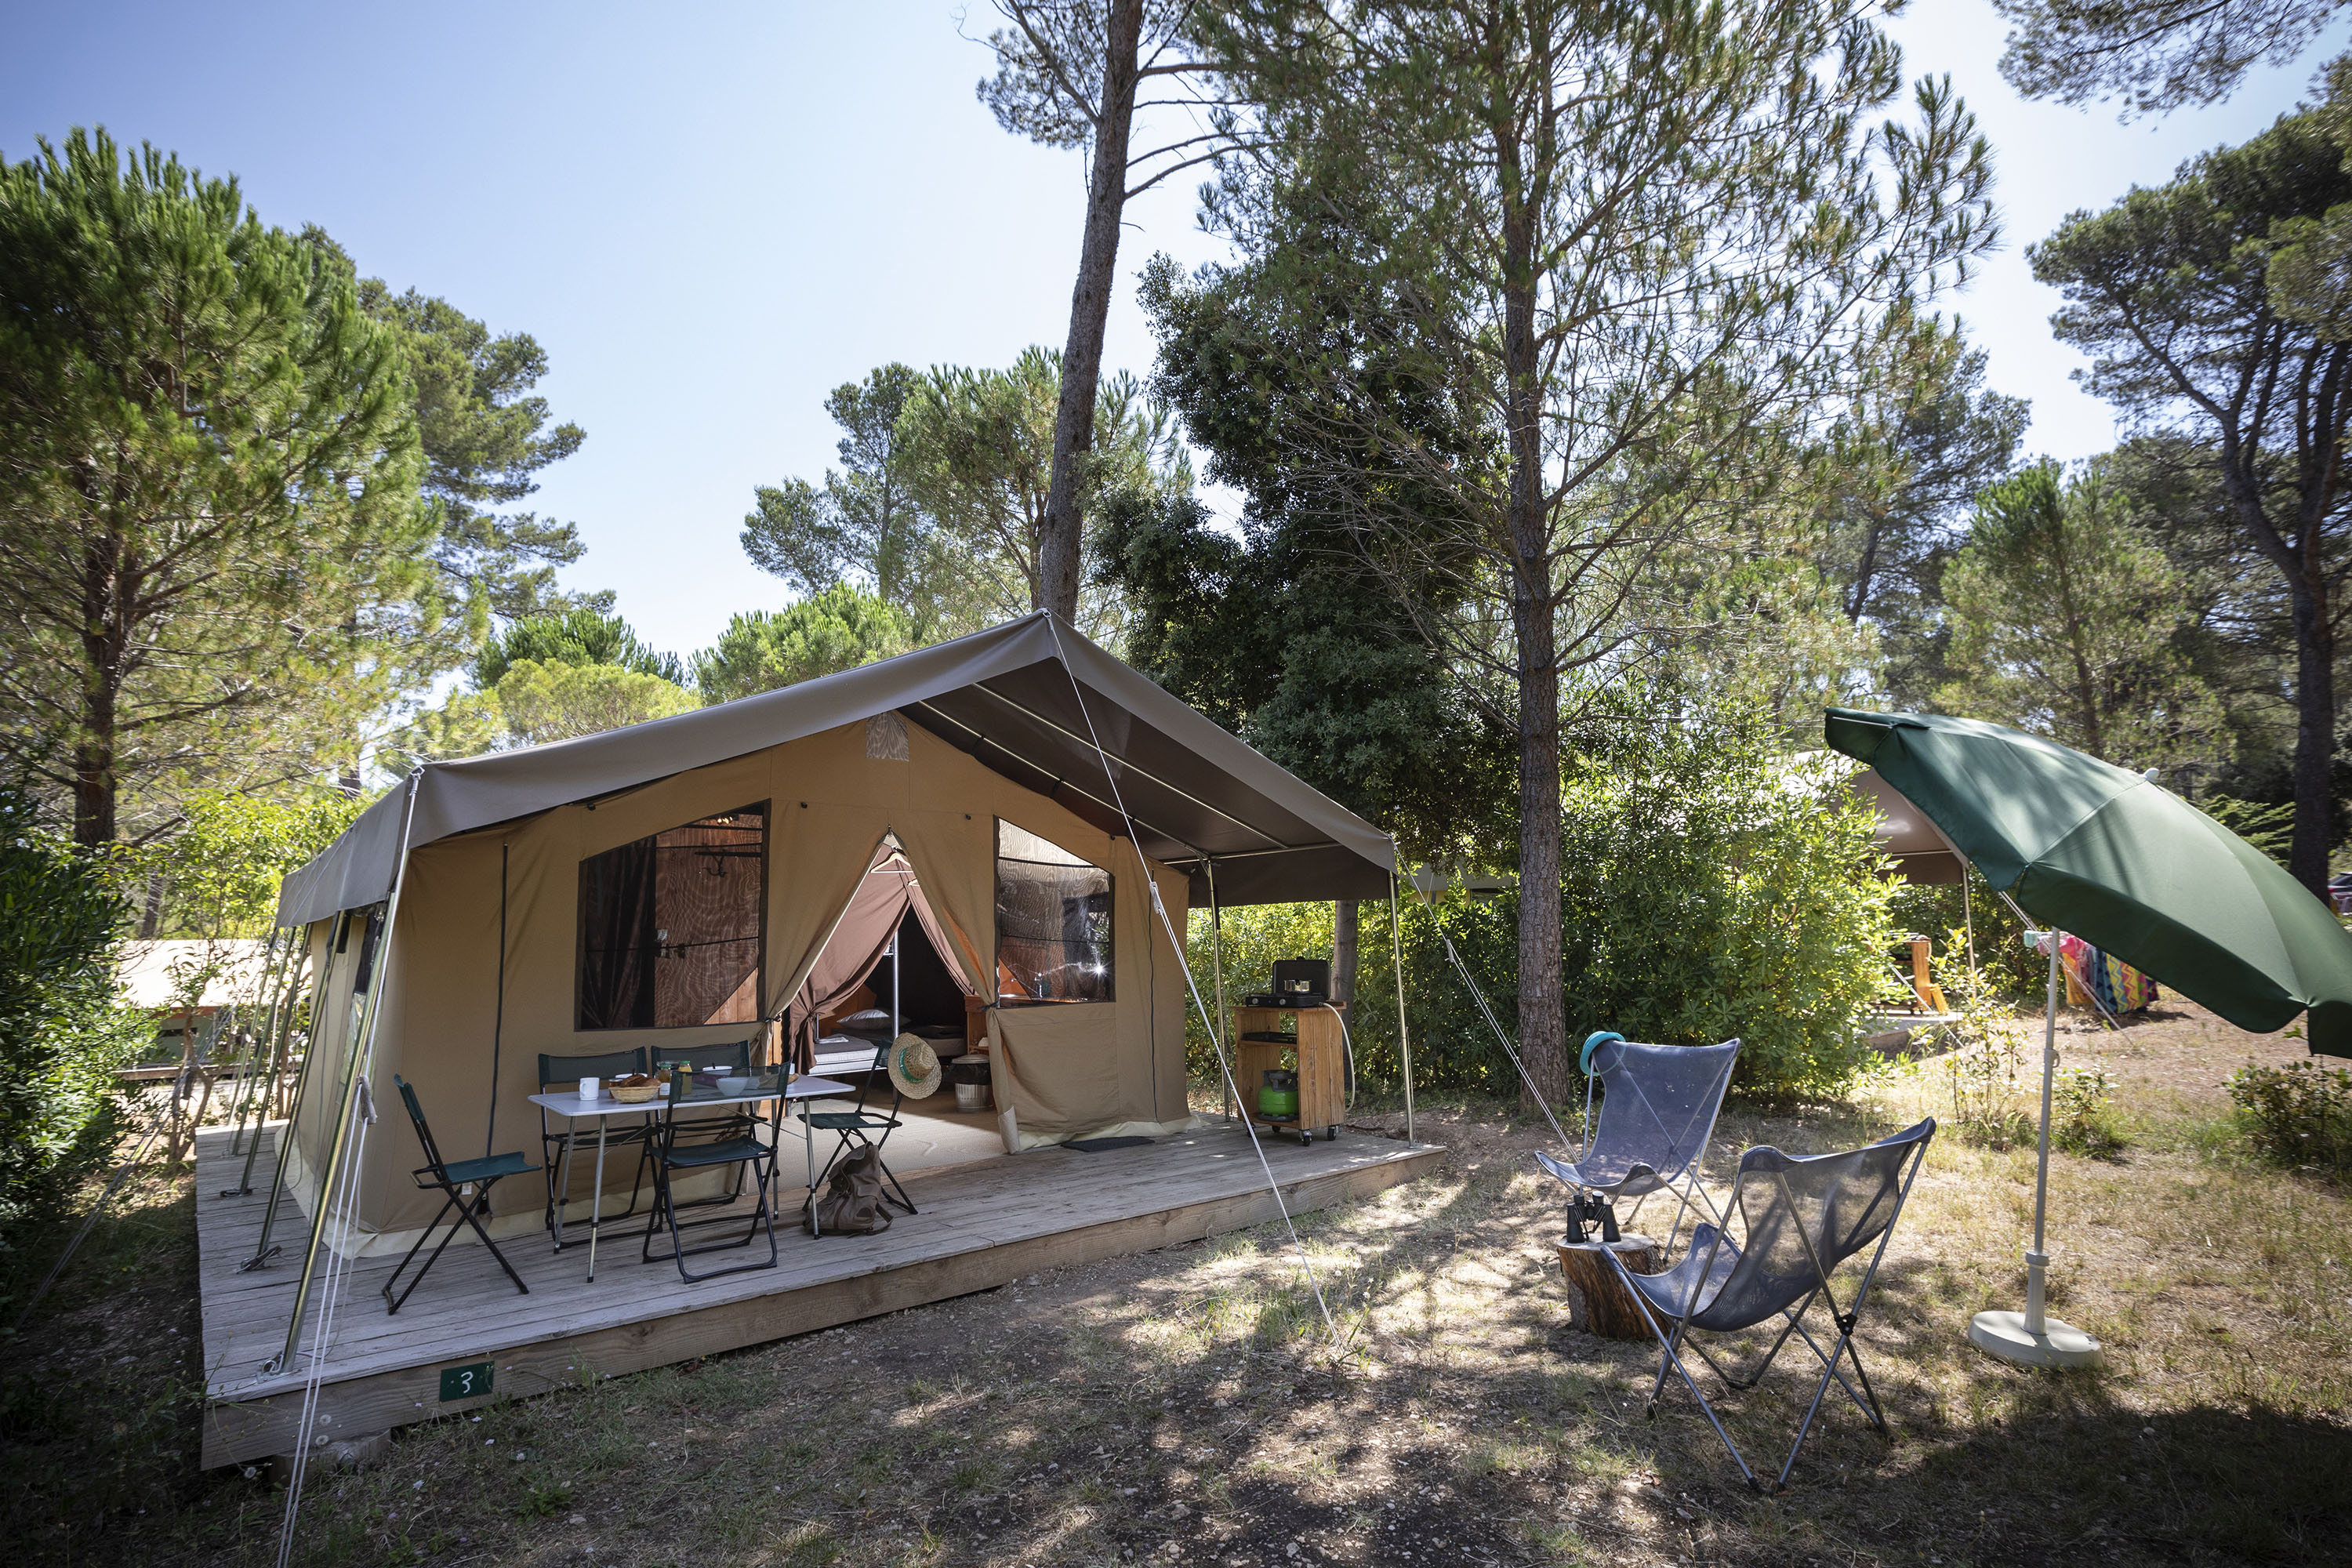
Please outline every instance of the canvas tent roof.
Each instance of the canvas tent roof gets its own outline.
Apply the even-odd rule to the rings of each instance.
[[[1923,884],[1954,884],[1963,881],[1966,861],[1933,821],[1885,782],[1874,770],[1864,770],[1849,782],[1849,790],[1872,803],[1881,816],[1876,834],[1881,850],[1895,860],[1898,871],[1912,882]]]
[[[415,784],[411,847],[608,795],[893,710],[1104,831],[1122,832],[1119,811],[1090,734],[1099,742],[1143,854],[1190,877],[1194,902],[1207,901],[1206,859],[1214,859],[1217,899],[1225,904],[1382,896],[1394,861],[1387,836],[1268,760],[1042,610],[997,627],[862,668],[691,712],[568,742],[425,765]],[[329,848],[285,880],[278,912],[280,924],[306,923],[385,899],[398,865],[404,789],[379,800]]]

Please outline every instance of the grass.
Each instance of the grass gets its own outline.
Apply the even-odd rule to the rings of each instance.
[[[1863,1342],[1893,1435],[1828,1405],[1783,1498],[1751,1496],[1685,1392],[1643,1417],[1653,1352],[1569,1332],[1549,1246],[1558,1207],[1525,1157],[1539,1131],[1500,1105],[1424,1107],[1422,1135],[1454,1151],[1448,1171],[1300,1224],[1340,1340],[1336,1353],[1278,1226],[1046,1275],[938,1306],[405,1429],[379,1467],[311,1479],[297,1560],[321,1563],[927,1564],[966,1563],[1914,1563],[2338,1562],[2352,1519],[2352,1199],[2322,1178],[2262,1167],[2242,1155],[2218,1086],[2249,1051],[2289,1052],[2186,1015],[2097,1045],[2116,1075],[2109,1157],[2053,1156],[2053,1310],[2108,1342],[2105,1369],[2060,1379],[1988,1361],[1965,1342],[1970,1312],[2021,1303],[2033,1152],[1939,1137],[1895,1243]],[[193,1332],[186,1181],[155,1183],[110,1226],[9,1378],[5,1518],[19,1563],[236,1563],[268,1558],[282,1502],[267,1475],[194,1470],[194,1415],[167,1330]],[[1718,1152],[1763,1141],[1801,1152],[1857,1142],[1943,1107],[1940,1067],[1885,1071],[1838,1105],[1725,1113]],[[1782,1453],[1802,1408],[1793,1360],[1753,1392],[1717,1402],[1753,1463]]]

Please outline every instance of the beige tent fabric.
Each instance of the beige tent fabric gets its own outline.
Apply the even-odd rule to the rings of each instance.
[[[320,951],[331,966],[320,1002],[314,1005],[311,1032],[305,1057],[301,1098],[296,1122],[297,1147],[309,1169],[319,1170],[327,1157],[348,1085],[346,1074],[355,1019],[353,989],[366,929],[365,915],[354,911],[350,917],[343,952],[333,951],[340,921],[327,920]]]
[[[539,1163],[538,1056],[714,1043],[766,1035],[741,1023],[669,1029],[579,1031],[575,1026],[580,864],[585,858],[707,816],[767,801],[771,813],[761,1015],[772,1018],[806,978],[887,834],[898,837],[952,950],[947,956],[970,976],[993,976],[994,819],[1000,815],[1114,873],[1114,1003],[1004,1010],[1001,1034],[1021,1074],[1013,1095],[1026,1144],[1132,1126],[1179,1127],[1185,1121],[1182,974],[1139,879],[1148,864],[1181,930],[1186,879],[913,725],[905,759],[869,755],[862,721],[583,805],[560,806],[517,823],[429,843],[413,852],[391,957],[372,1085],[382,1119],[370,1133],[357,1215],[368,1252],[402,1247],[438,1205],[408,1175],[424,1159],[391,1080],[394,1071],[411,1081],[447,1158],[520,1149]],[[313,1069],[336,1077],[350,1045],[348,994],[364,921],[354,921],[350,952],[337,957]],[[305,1096],[302,1165],[319,1170],[332,1137],[338,1085]],[[539,1176],[511,1179],[498,1189],[499,1226],[535,1223],[542,1194]],[[504,850],[507,921],[503,1016],[499,988],[500,852]],[[611,1162],[607,1186],[625,1195],[635,1161]],[[586,1198],[591,1162],[577,1160],[571,1191]]]
[[[310,1044],[303,1047],[290,1133],[295,1144],[295,1156],[290,1168],[304,1165],[302,1152],[315,1142],[320,1120],[315,1102],[325,1092],[320,1086],[329,1073],[325,1064],[331,1052],[317,1047],[332,1029],[334,984],[343,965],[335,963],[330,970],[332,936],[340,916],[312,922],[305,932],[312,989]],[[297,1185],[298,1199],[307,1212],[310,1201],[308,1190]],[[326,989],[318,989],[322,977]]]
[[[1115,1002],[997,1007],[991,1013],[1012,1068],[1001,1068],[1003,1095],[1018,1114],[1024,1142],[1059,1141],[1132,1121],[1181,1125],[1188,1117],[1184,1095],[1182,966],[1150,910],[1148,892],[1137,879],[1146,862],[1131,844],[1101,832],[1040,795],[988,773],[967,811],[912,814],[898,825],[898,836],[937,910],[960,932],[994,931],[995,820],[999,816],[1113,873]],[[1157,868],[1163,900],[1181,931],[1186,910],[1186,879]],[[1108,1033],[1139,1048],[1112,1053],[1081,1045]],[[918,758],[929,748],[961,761],[959,754],[919,730],[913,734]],[[993,952],[968,955],[994,994]]]

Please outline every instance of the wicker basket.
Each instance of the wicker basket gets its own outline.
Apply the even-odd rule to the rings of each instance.
[[[663,1092],[663,1086],[656,1082],[639,1086],[608,1085],[609,1092],[615,1100],[628,1104],[648,1103]]]

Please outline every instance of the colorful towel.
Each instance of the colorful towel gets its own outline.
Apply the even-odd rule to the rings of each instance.
[[[2147,975],[2069,933],[2061,942],[2062,960],[2074,984],[2093,998],[2101,1010],[2110,1016],[2118,1016],[2144,1009],[2158,998],[2158,985]]]

